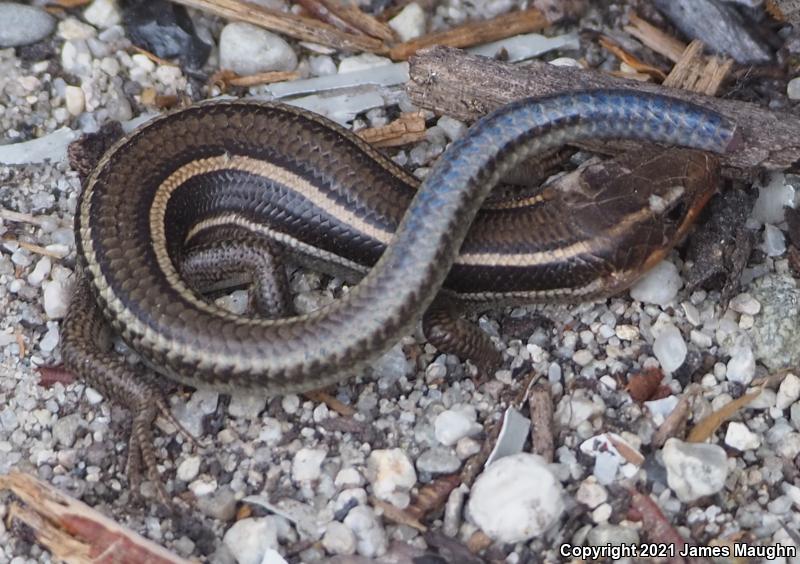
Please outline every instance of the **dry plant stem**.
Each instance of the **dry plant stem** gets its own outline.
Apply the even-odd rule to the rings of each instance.
[[[299,79],[300,75],[297,71],[268,71],[251,75],[239,76],[234,76],[227,79],[228,84],[240,87],[247,87],[265,84],[294,80]]]
[[[378,38],[390,43],[396,40],[394,32],[387,24],[360,10],[357,4],[352,0],[349,4],[342,4],[339,8],[339,15],[349,23],[368,35]]]
[[[528,33],[541,30],[551,25],[544,14],[535,8],[526,10],[508,13],[489,20],[468,23],[445,31],[436,32],[393,46],[390,51],[391,58],[395,60],[404,60],[420,50],[431,46],[438,45],[453,47],[467,47],[501,39],[524,33]]]
[[[553,403],[548,384],[539,384],[533,387],[529,400],[529,409],[531,425],[532,453],[541,455],[547,462],[552,462],[554,458],[555,444],[553,425]]]
[[[696,103],[715,111],[736,122],[742,137],[741,146],[720,158],[724,167],[740,169],[734,175],[755,174],[760,167],[772,170],[785,170],[800,159],[800,117],[784,112],[774,112],[746,102],[716,98],[672,88],[611,77],[600,72],[555,66],[540,62],[533,62],[523,67],[492,60],[444,47],[436,47],[410,59],[410,79],[406,87],[412,101],[420,107],[463,120],[473,120],[515,99],[601,88],[622,88],[666,95]],[[608,142],[591,142],[581,145],[597,152],[613,154],[625,150],[641,150],[642,143]]]
[[[404,145],[417,142],[425,138],[425,120],[423,112],[417,111],[402,114],[398,119],[386,125],[377,127],[365,128],[356,132],[361,138],[375,146],[380,147],[391,147]]]
[[[211,13],[227,19],[247,22],[294,38],[344,50],[365,51],[377,53],[385,53],[387,49],[382,41],[374,38],[346,33],[316,20],[274,10],[239,0],[175,0],[177,3]]]
[[[153,564],[188,564],[189,562],[116,523],[83,503],[60,492],[51,485],[19,472],[12,472],[5,476],[0,476],[0,490],[9,490],[26,505],[13,505],[9,516],[14,520],[20,520],[32,529],[37,541],[54,555],[56,559],[73,564],[131,564],[145,562]]]
[[[362,34],[361,30],[357,29],[339,15],[336,9],[336,5],[324,0],[296,0],[303,8],[315,17],[338,28],[347,33],[356,34]]]
[[[733,60],[714,56],[707,57],[703,55],[703,43],[695,39],[688,45],[683,54],[663,83],[664,86],[686,89],[711,96],[715,96],[733,65]]]
[[[624,27],[625,31],[636,38],[652,50],[662,55],[673,62],[678,62],[681,58],[686,47],[686,44],[661,30],[640,17],[634,13],[630,13],[629,16],[630,25]]]

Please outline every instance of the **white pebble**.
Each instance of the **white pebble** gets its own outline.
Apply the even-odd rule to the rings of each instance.
[[[713,343],[712,337],[700,331],[693,329],[690,333],[690,338],[691,342],[699,348],[707,349],[711,347]]]
[[[786,250],[786,244],[783,232],[778,228],[770,224],[766,224],[764,231],[764,240],[762,245],[762,249],[768,257],[782,256]]]
[[[352,530],[356,537],[357,541],[357,553],[368,558],[374,558],[385,554],[387,547],[387,540],[385,532],[374,512],[370,507],[364,505],[360,505],[350,510],[344,520],[344,524]]]
[[[279,36],[254,25],[240,22],[226,24],[221,33],[219,43],[220,67],[229,69],[241,75],[249,75],[269,71],[291,71],[297,67],[297,56],[289,44]]]
[[[464,123],[449,116],[444,115],[437,122],[437,124],[444,132],[447,137],[452,141],[453,141],[461,137],[467,129],[467,127]]]
[[[784,378],[780,385],[777,393],[775,406],[784,411],[800,398],[800,379],[792,373],[788,373]]]
[[[755,365],[755,358],[750,344],[745,342],[736,344],[731,352],[731,357],[726,366],[726,377],[728,381],[738,383],[744,386],[748,385],[752,380],[755,375],[756,366]]]
[[[608,497],[608,493],[605,487],[600,484],[594,476],[590,476],[583,481],[579,487],[575,495],[576,501],[583,504],[592,509],[598,506],[606,501]]]
[[[338,69],[338,73],[346,73],[369,69],[391,64],[391,60],[386,58],[375,55],[371,53],[364,53],[359,55],[348,57],[341,59]]]
[[[744,292],[734,297],[730,302],[730,308],[734,311],[741,313],[752,315],[757,315],[761,309],[761,305],[751,294]]]
[[[393,29],[397,34],[401,41],[408,41],[424,34],[426,30],[426,17],[425,12],[418,3],[413,2],[406,5],[401,12],[388,22],[389,27]]]
[[[757,449],[761,445],[761,440],[759,435],[751,431],[744,423],[738,422],[731,422],[728,426],[725,437],[725,444],[740,451],[751,450]]]
[[[268,550],[278,548],[277,527],[273,518],[267,517],[260,518],[248,518],[242,519],[233,524],[223,537],[223,542],[233,555],[238,564],[261,564]]]
[[[666,467],[668,485],[682,502],[687,503],[703,497],[715,494],[723,489],[728,473],[727,456],[723,448],[717,445],[701,443],[687,443],[671,437],[665,444],[662,451],[663,460]]]
[[[663,371],[667,373],[671,373],[678,369],[683,363],[687,354],[687,346],[679,329],[671,324],[665,324],[658,332],[653,345],[653,352],[660,364]]]
[[[624,340],[633,341],[639,338],[640,333],[638,328],[632,325],[622,324],[615,327],[615,335],[620,339]]]
[[[295,414],[298,410],[300,406],[300,398],[295,394],[289,394],[282,397],[281,404],[282,408],[286,414],[291,415]]]
[[[654,267],[639,280],[630,290],[630,294],[633,299],[646,303],[650,303],[664,306],[670,303],[675,298],[683,283],[677,268],[673,263],[665,260],[661,262]]]
[[[393,449],[380,449],[372,451],[367,462],[368,477],[376,497],[383,500],[392,501],[398,499],[394,494],[407,492],[417,483],[417,477],[415,469],[407,454],[402,449],[397,448]]]
[[[769,175],[767,183],[763,186],[759,186],[759,195],[752,209],[751,216],[758,224],[778,224],[784,221],[784,207],[793,205],[795,190],[791,183],[787,183],[785,174],[776,172]]]
[[[434,433],[437,441],[446,446],[450,446],[456,444],[461,438],[473,436],[479,433],[483,430],[482,426],[476,422],[476,414],[475,409],[471,406],[464,406],[460,409],[450,409],[443,412],[438,415],[434,423]]]
[[[787,97],[792,100],[796,100],[800,99],[800,77],[797,77],[790,80],[787,85]]]
[[[340,470],[335,477],[334,484],[339,487],[348,488],[360,487],[365,483],[364,479],[360,472],[356,468],[348,467]]]
[[[543,534],[557,522],[564,510],[564,503],[561,485],[540,456],[526,453],[519,453],[502,458],[493,463],[478,477],[472,488],[468,505],[468,518],[478,526],[492,539],[505,543],[523,542]]]
[[[582,349],[575,352],[572,357],[573,361],[580,366],[586,366],[594,360],[594,356],[590,350],[586,349]]]
[[[190,482],[196,478],[199,472],[201,460],[199,456],[190,456],[181,462],[177,469],[176,474],[178,479],[184,482]]]
[[[104,29],[111,27],[120,23],[122,19],[120,10],[116,0],[94,0],[86,9],[83,14],[86,21],[99,28]]]
[[[30,285],[34,287],[39,287],[50,272],[52,264],[50,258],[44,255],[37,263],[32,272],[28,275],[27,280]]]
[[[356,538],[354,533],[344,524],[337,521],[331,521],[326,527],[325,533],[322,539],[322,545],[330,554],[339,555],[351,555],[355,554],[356,548]]]
[[[84,112],[85,106],[85,96],[82,88],[77,86],[67,85],[65,88],[64,96],[66,109],[72,116],[77,116]]]
[[[302,448],[295,454],[292,464],[292,479],[296,482],[300,482],[318,480],[321,475],[321,465],[326,456],[326,451],[319,449]]]
[[[54,350],[58,344],[60,339],[58,327],[56,324],[51,324],[46,332],[39,342],[39,348],[44,352],[50,352]]]

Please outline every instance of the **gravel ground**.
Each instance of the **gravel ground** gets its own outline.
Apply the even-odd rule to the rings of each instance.
[[[132,500],[124,475],[128,414],[79,382],[41,385],[38,367],[59,364],[59,323],[67,305],[75,252],[72,222],[80,182],[65,163],[0,166],[0,463],[0,475],[15,468],[49,482],[180,555],[210,562],[309,562],[390,555],[408,560],[435,549],[444,561],[465,561],[443,538],[483,549],[482,559],[511,562],[567,561],[560,547],[652,540],[649,526],[630,510],[629,483],[650,496],[683,537],[699,547],[740,542],[752,547],[796,547],[800,525],[800,378],[784,371],[704,443],[690,444],[680,428],[663,446],[654,443],[657,430],[681,401],[688,401],[688,428],[746,393],[773,371],[797,364],[800,292],[789,265],[783,205],[794,206],[799,177],[774,173],[747,187],[759,197],[746,225],[758,241],[742,277],[741,290],[722,308],[719,290],[683,290],[690,266],[677,251],[628,293],[597,304],[519,308],[476,319],[504,351],[504,368],[489,377],[426,344],[419,330],[402,341],[362,377],[343,383],[332,394],[357,414],[345,417],[326,404],[295,395],[276,398],[232,397],[181,388],[168,396],[175,416],[202,444],[196,449],[160,419],[156,445],[166,486],[181,509],[177,514]],[[217,93],[176,66],[158,64],[130,49],[115,2],[96,0],[85,10],[71,10],[52,18],[0,3],[0,63],[0,144],[43,137],[63,127],[90,133],[109,120],[126,120],[154,110],[145,103],[151,94],[201,99]],[[406,509],[420,489],[458,471],[486,444],[514,398],[523,393],[532,373],[548,384],[554,407],[555,463],[549,464],[509,436],[520,428],[508,423],[503,441],[512,451],[488,467],[470,487],[455,488],[425,534],[392,518],[386,504]],[[303,77],[334,74],[348,65],[376,65],[373,57],[350,58],[235,25],[193,13],[199,37],[215,43],[205,71],[224,65],[245,72],[297,69]],[[432,13],[408,7],[392,24],[402,37],[526,6],[515,0],[445,1]],[[420,176],[464,125],[443,117],[422,142],[390,153]],[[0,494],[0,562],[50,562],[50,556],[5,520],[11,498]],[[298,310],[313,310],[342,294],[342,281],[295,270],[290,277]],[[605,2],[582,18],[579,28],[601,30],[618,23],[628,4]],[[580,51],[549,54],[584,58],[593,68],[618,69],[616,60],[585,39]],[[658,393],[639,398],[633,381],[640,375],[663,374]],[[380,108],[359,115],[353,126],[384,125],[397,110]],[[767,94],[773,107],[790,107],[785,81]],[[222,299],[234,311],[245,302],[242,292]],[[261,1],[281,8],[282,0]]]

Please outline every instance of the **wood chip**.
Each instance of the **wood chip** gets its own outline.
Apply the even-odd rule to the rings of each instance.
[[[391,58],[395,60],[404,60],[423,48],[439,45],[460,48],[468,47],[525,33],[529,33],[542,30],[551,24],[540,10],[531,9],[504,14],[489,20],[468,23],[448,30],[431,33],[404,43],[400,43],[392,47],[390,51]]]
[[[687,46],[681,58],[674,67],[663,83],[666,86],[676,87],[711,96],[715,96],[733,66],[733,60],[714,56],[706,56],[702,55],[703,47],[702,41],[694,40]]]
[[[599,44],[613,54],[624,63],[639,73],[647,75],[662,81],[666,78],[666,74],[661,70],[645,63],[624,49],[609,37],[603,35],[599,40]]]
[[[650,368],[630,376],[626,388],[631,398],[640,403],[652,400],[659,389],[663,376],[663,372],[657,368]]]
[[[696,443],[703,442],[713,436],[717,429],[726,421],[760,395],[762,389],[758,389],[733,400],[704,418],[692,429],[687,438],[687,442],[691,442]]]
[[[536,384],[531,391],[529,402],[529,409],[531,424],[531,435],[532,445],[531,452],[541,455],[548,463],[554,461],[555,445],[555,440],[553,426],[553,418],[554,408],[549,384]]]
[[[356,412],[354,408],[345,404],[325,391],[319,390],[304,393],[303,395],[310,400],[319,403],[323,403],[340,415],[344,417],[352,417]]]
[[[353,34],[362,34],[362,32],[340,16],[339,12],[340,5],[329,0],[294,0],[309,13],[322,21],[332,25],[340,29],[345,32]]]
[[[227,80],[229,85],[241,87],[247,87],[265,84],[294,80],[299,79],[300,75],[297,71],[269,71],[243,76],[239,76],[235,74]]]
[[[357,5],[354,0],[351,0],[350,4],[345,3],[341,5],[340,14],[342,18],[346,20],[366,34],[383,40],[390,43],[396,41],[396,37],[394,32],[387,24],[364,12]]]
[[[645,457],[640,452],[621,437],[612,433],[607,433],[606,435],[609,441],[623,458],[628,462],[636,466],[640,466],[645,462]]]
[[[414,143],[425,138],[425,132],[426,128],[424,114],[422,111],[416,111],[401,114],[399,118],[386,125],[376,127],[366,128],[356,131],[357,135],[374,146],[381,147],[394,147]]]
[[[238,0],[173,0],[177,3],[235,21],[244,21],[293,38],[343,50],[366,51],[376,53],[384,53],[388,50],[383,41],[370,37],[345,33],[332,26],[311,18],[303,17]]]
[[[675,63],[680,60],[686,47],[686,44],[661,30],[632,12],[628,16],[630,25],[624,27],[625,31],[636,38],[652,50]]]
[[[423,532],[427,531],[427,527],[414,517],[403,510],[398,508],[392,504],[370,496],[370,504],[374,507],[381,510],[385,518],[395,523],[408,526]]]
[[[700,391],[699,387],[695,387],[689,386],[680,398],[676,406],[665,419],[652,438],[651,443],[654,448],[661,448],[668,438],[682,436],[683,429],[689,417],[692,400],[695,396]]]
[[[10,507],[8,519],[21,522],[30,528],[37,542],[50,552],[55,559],[74,564],[132,564],[146,562],[152,564],[189,564],[189,561],[171,553],[162,547],[113,521],[87,505],[64,494],[49,484],[15,471],[5,476],[0,476],[0,490],[9,490],[17,497],[23,501],[25,505],[14,504]]]
[[[650,542],[668,544],[675,547],[675,557],[670,558],[666,561],[675,564],[684,564],[684,559],[678,556],[686,543],[680,534],[665,516],[658,505],[647,495],[641,493],[629,486],[628,491],[631,498],[631,510],[636,513],[642,522],[642,530]]]
[[[405,511],[410,517],[420,521],[424,520],[428,515],[436,512],[443,508],[451,492],[461,484],[461,479],[459,474],[454,474],[439,477],[422,487],[412,501]]]
[[[19,351],[18,355],[20,358],[24,358],[26,354],[26,351],[24,335],[20,329],[16,329],[15,334],[15,339],[18,346]]]

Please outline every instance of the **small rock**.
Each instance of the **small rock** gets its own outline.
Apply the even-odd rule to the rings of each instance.
[[[256,419],[264,409],[266,404],[266,397],[258,393],[235,393],[231,395],[231,401],[228,410],[230,416],[237,418],[251,419]]]
[[[605,409],[605,404],[599,396],[590,396],[586,390],[580,389],[569,395],[566,395],[560,400],[556,409],[555,418],[558,423],[563,427],[576,428],[584,422],[595,416],[602,414]]]
[[[594,360],[594,356],[590,350],[586,349],[580,349],[573,354],[572,359],[574,362],[580,366],[587,366]]]
[[[43,10],[35,7],[13,2],[0,2],[0,48],[20,46],[35,43],[45,38],[52,33],[55,27],[55,19]]]
[[[762,308],[760,314],[754,318],[754,326],[749,332],[753,341],[753,351],[758,359],[771,370],[778,370],[787,366],[794,366],[800,364],[800,292],[794,279],[789,274],[766,274],[751,284],[750,291],[754,299],[760,303]]]
[[[369,506],[359,505],[351,510],[344,519],[344,524],[355,534],[357,541],[357,553],[368,558],[374,558],[385,554],[387,549],[387,539],[386,534],[380,522],[374,512]]]
[[[34,287],[39,287],[47,276],[49,275],[52,265],[50,258],[46,256],[40,259],[36,264],[33,271],[28,275],[27,280],[30,285]]]
[[[443,116],[437,121],[437,125],[442,129],[449,140],[454,141],[463,136],[467,129],[467,127],[464,123],[449,116]]]
[[[671,373],[678,369],[683,363],[687,354],[687,346],[679,329],[671,324],[666,324],[659,330],[657,335],[653,344],[653,353],[658,360],[663,371],[667,373]]]
[[[456,454],[460,460],[465,460],[481,451],[481,443],[471,438],[465,437],[458,441],[455,448]]]
[[[337,474],[334,483],[337,487],[352,488],[362,486],[365,482],[363,477],[358,470],[352,467],[341,469]]]
[[[223,486],[216,491],[211,495],[199,497],[196,501],[198,509],[204,514],[212,518],[223,522],[227,522],[233,520],[236,514],[237,501],[235,492],[228,486]]]
[[[426,18],[424,10],[416,2],[412,2],[404,7],[402,11],[387,23],[397,34],[401,41],[408,41],[424,34],[426,30]]]
[[[339,63],[338,72],[343,73],[353,72],[377,67],[389,64],[391,64],[392,60],[375,55],[371,53],[364,53],[360,55],[343,58]]]
[[[738,295],[731,299],[729,306],[734,311],[754,316],[758,314],[761,310],[761,304],[756,300],[755,300],[751,294],[746,292]]]
[[[51,322],[47,331],[39,341],[39,349],[44,352],[51,352],[56,348],[59,342],[60,338],[58,326],[57,324]]]
[[[76,434],[83,421],[80,414],[75,413],[60,418],[54,422],[52,429],[53,437],[56,443],[68,448],[72,446],[76,439]]]
[[[731,352],[731,357],[727,364],[726,377],[728,381],[737,383],[746,386],[750,383],[755,375],[756,366],[755,365],[755,358],[749,342],[741,342],[736,345]]]
[[[322,544],[328,553],[336,555],[351,555],[355,554],[356,548],[356,538],[354,533],[344,524],[337,521],[331,521],[326,527],[325,533],[322,539]]]
[[[67,110],[72,116],[77,116],[84,112],[85,106],[85,98],[83,89],[77,86],[67,85],[65,89],[64,97]]]
[[[790,80],[787,85],[787,97],[792,100],[796,100],[800,99],[800,77],[797,77]]]
[[[666,467],[668,485],[682,502],[687,503],[708,495],[712,495],[720,491],[724,486],[728,473],[727,457],[724,450],[718,445],[699,443],[687,443],[674,438],[669,438],[662,449],[663,460]]]
[[[453,473],[459,469],[461,465],[461,461],[448,447],[434,447],[427,450],[420,455],[415,463],[418,470],[432,475]]]
[[[557,522],[564,510],[564,503],[561,485],[540,456],[526,453],[520,453],[502,458],[491,464],[477,479],[472,488],[467,508],[468,517],[492,539],[505,543],[523,542],[541,535]]]
[[[336,65],[331,57],[327,55],[316,55],[308,57],[310,73],[315,76],[327,76],[337,74],[337,69]]]
[[[83,14],[86,21],[101,29],[106,29],[120,23],[123,18],[116,0],[94,0],[86,9]]]
[[[781,383],[777,393],[775,406],[784,411],[800,398],[800,379],[795,374],[790,373],[786,375]]]
[[[294,70],[297,66],[297,56],[289,44],[279,36],[254,25],[240,22],[226,24],[221,33],[219,43],[220,66],[233,71],[241,75],[251,75],[261,72],[282,70],[287,71]]]
[[[201,460],[199,456],[190,456],[183,460],[178,467],[176,473],[178,479],[184,482],[190,482],[196,478],[199,472]]]
[[[473,436],[479,433],[483,430],[482,426],[476,422],[477,415],[473,406],[462,406],[444,411],[437,416],[434,423],[434,433],[437,441],[446,446],[451,446],[457,443],[461,438]]]
[[[575,497],[577,501],[585,505],[591,509],[593,509],[606,501],[608,497],[608,493],[605,487],[599,484],[595,477],[591,476],[582,482],[577,491]]]
[[[268,550],[278,548],[277,527],[273,519],[268,517],[260,518],[247,518],[237,521],[224,535],[223,542],[233,554],[238,564],[261,564]]]
[[[761,248],[767,256],[771,257],[782,256],[786,251],[786,244],[783,232],[778,228],[770,224],[766,224],[764,230],[764,241]]]
[[[674,300],[683,284],[683,281],[676,266],[671,262],[664,260],[655,266],[638,281],[630,290],[631,298],[642,302],[665,306]]]
[[[759,186],[759,194],[757,199],[752,208],[751,217],[759,224],[778,224],[784,221],[784,206],[793,206],[795,194],[795,190],[791,183],[787,182],[785,174],[776,172],[769,175],[767,183],[763,186]]]
[[[369,479],[376,497],[390,502],[394,500],[394,494],[407,492],[417,483],[417,476],[413,465],[404,450],[397,449],[380,449],[372,451],[367,462],[367,470]]]
[[[740,451],[751,450],[757,449],[761,445],[761,440],[759,435],[750,431],[744,423],[738,422],[731,422],[728,426],[725,437],[725,444]]]
[[[321,475],[321,465],[327,455],[326,451],[316,449],[302,448],[294,455],[292,466],[292,479],[296,482],[300,482],[318,480]]]
[[[639,329],[632,325],[621,324],[615,327],[615,335],[620,339],[624,340],[633,341],[639,338],[640,334]]]
[[[601,547],[609,545],[634,545],[639,543],[639,536],[637,530],[619,525],[601,524],[592,529],[587,536],[588,545]]]

